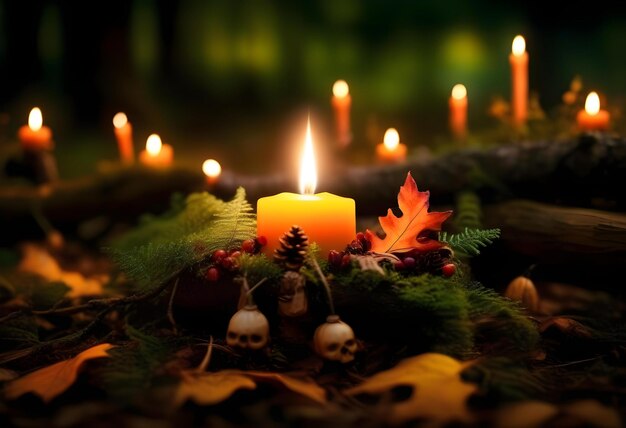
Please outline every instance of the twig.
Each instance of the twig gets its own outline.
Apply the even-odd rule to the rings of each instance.
[[[174,284],[170,297],[168,304],[167,316],[173,328],[174,334],[178,334],[177,325],[174,317],[173,310],[173,305],[175,294],[176,294],[179,281],[179,278],[177,278]]]
[[[323,284],[327,294],[330,312],[331,315],[335,315],[335,309],[330,286],[317,261],[314,256],[310,256],[309,258],[311,262],[318,274]]]
[[[213,346],[213,336],[210,336],[210,340],[207,349],[207,351],[202,361],[198,367],[197,367],[196,371],[200,373],[205,372],[210,362],[212,354]]]
[[[256,284],[251,288],[249,286],[246,275],[244,275],[243,278],[243,288],[242,292],[246,292],[245,297],[246,295],[248,305],[253,305],[254,303],[252,295],[252,292],[265,282],[267,278],[262,279]]]

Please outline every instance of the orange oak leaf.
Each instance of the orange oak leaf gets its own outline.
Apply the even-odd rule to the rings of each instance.
[[[214,405],[226,400],[239,390],[255,390],[258,383],[267,383],[275,385],[309,398],[314,401],[322,404],[326,403],[326,393],[324,389],[308,378],[302,379],[278,373],[234,370],[224,370],[216,372],[206,372],[186,371],[181,374],[181,380],[175,393],[174,404],[180,406],[189,399],[200,405]]]
[[[419,235],[424,231],[440,231],[442,223],[451,215],[453,211],[439,212],[428,212],[429,206],[429,192],[420,192],[409,171],[405,182],[398,194],[398,204],[403,215],[397,218],[389,208],[387,215],[379,218],[380,225],[386,235],[384,239],[379,238],[374,232],[366,229],[366,236],[371,244],[371,251],[378,253],[400,253],[414,250],[423,251],[430,251],[442,247],[444,244],[435,239]]]
[[[473,361],[463,362],[442,354],[434,353],[425,353],[402,361],[396,366],[388,370],[380,372],[367,379],[361,384],[343,392],[350,396],[386,396],[389,401],[389,410],[388,421],[393,425],[400,424],[419,419],[426,419],[430,421],[429,426],[446,426],[451,422],[472,422],[473,416],[467,405],[467,399],[478,390],[476,385],[464,382],[461,376],[463,370],[473,364]],[[393,390],[398,387],[405,387],[410,388],[410,394],[407,399],[395,402],[390,399]]]
[[[107,351],[114,346],[108,343],[104,343],[87,349],[74,357],[37,370],[19,378],[11,382],[5,387],[4,394],[7,399],[15,399],[26,393],[34,393],[40,397],[47,403],[68,389],[75,381],[81,368],[86,361],[97,358],[108,357]]]

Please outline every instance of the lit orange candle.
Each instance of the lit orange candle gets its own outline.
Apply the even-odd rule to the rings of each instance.
[[[41,110],[37,107],[35,107],[30,112],[28,120],[28,125],[21,126],[18,132],[18,137],[21,143],[23,149],[35,151],[40,150],[50,150],[53,148],[52,133],[49,127],[43,125],[43,119]]]
[[[577,120],[578,128],[582,131],[601,131],[609,129],[610,119],[609,112],[600,108],[600,102],[598,94],[595,92],[590,92],[586,99],[584,110],[579,111],[577,115]]]
[[[340,147],[344,148],[348,146],[352,139],[352,135],[350,127],[350,120],[351,98],[348,84],[343,80],[339,80],[334,83],[332,90],[333,94],[331,101],[334,110],[336,129],[336,137]]]
[[[461,141],[466,139],[467,135],[467,114],[468,104],[467,91],[465,86],[461,84],[458,84],[453,87],[449,101],[449,107],[450,111],[449,122],[451,132],[455,139]]]
[[[407,145],[400,143],[400,139],[398,131],[394,128],[388,128],[384,135],[383,143],[376,145],[376,152],[378,163],[401,163],[406,160],[407,150]]]
[[[134,163],[134,152],[132,134],[132,127],[124,113],[120,112],[113,117],[114,132],[118,143],[120,158],[123,163],[130,164]]]
[[[205,174],[208,184],[212,184],[216,183],[219,179],[222,170],[221,166],[219,162],[213,159],[208,159],[203,162],[202,168],[204,174]]]
[[[521,126],[525,124],[527,117],[527,109],[529,89],[528,88],[528,65],[529,59],[524,38],[520,34],[514,38],[512,45],[512,52],[509,57],[511,66],[512,88],[512,97],[511,101],[512,111],[512,118],[514,126]]]
[[[300,194],[286,192],[271,196],[260,198],[257,202],[257,235],[267,238],[267,245],[264,249],[265,254],[271,255],[279,245],[279,239],[294,225],[300,226],[308,236],[310,242],[315,242],[320,247],[321,253],[325,255],[331,250],[342,250],[354,239],[356,231],[355,200],[349,198],[341,197],[327,192],[314,194],[317,183],[317,175],[309,120],[307,128],[305,143],[300,172]]]
[[[151,134],[148,138],[146,144],[146,149],[141,152],[139,159],[143,165],[160,168],[167,167],[171,165],[173,161],[173,147],[167,144],[163,144],[160,137],[156,134]]]

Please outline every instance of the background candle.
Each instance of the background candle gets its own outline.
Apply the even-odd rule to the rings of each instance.
[[[124,113],[120,112],[113,117],[114,132],[118,143],[120,158],[123,163],[130,164],[134,163],[134,152],[132,136],[132,125],[128,122],[127,117]]]
[[[203,162],[202,168],[204,174],[205,174],[208,184],[213,184],[217,182],[221,173],[222,169],[220,163],[213,159],[208,159]]]
[[[529,59],[526,50],[526,44],[524,39],[520,34],[514,38],[512,45],[512,52],[509,57],[511,67],[512,89],[512,95],[511,104],[513,125],[520,126],[525,124],[527,116],[528,92],[528,63]]]
[[[383,143],[377,145],[376,152],[377,159],[379,163],[401,163],[406,160],[407,150],[407,145],[400,143],[400,139],[398,131],[394,128],[388,128],[384,135]]]
[[[171,165],[173,161],[173,148],[167,144],[163,144],[160,137],[156,134],[151,134],[148,138],[146,144],[146,149],[140,153],[140,160],[143,165],[154,167],[166,167]]]
[[[18,131],[18,137],[21,143],[22,148],[26,150],[50,150],[53,148],[52,135],[51,129],[43,125],[43,118],[41,110],[37,107],[34,107],[29,114],[28,124],[21,127]]]
[[[308,236],[310,242],[315,242],[320,248],[321,254],[326,255],[331,249],[342,250],[354,239],[356,232],[356,226],[355,203],[353,199],[342,197],[328,193],[314,194],[317,179],[310,127],[310,121],[307,128],[304,152],[300,172],[300,194],[284,192],[273,196],[261,198],[257,201],[257,236],[264,236],[267,240],[267,245],[264,249],[265,254],[271,255],[279,245],[279,239],[294,225],[300,226]]]
[[[336,137],[340,147],[344,148],[349,145],[352,139],[352,134],[350,128],[350,120],[351,98],[348,85],[344,80],[339,80],[334,83],[332,90],[333,94],[331,101],[334,110],[336,130]]]
[[[600,102],[598,94],[595,92],[590,92],[586,99],[584,110],[579,111],[577,115],[577,122],[578,126],[581,131],[607,130],[609,128],[610,118],[608,111],[600,109]]]
[[[465,86],[461,84],[457,84],[452,89],[451,96],[449,100],[449,122],[451,133],[455,139],[461,141],[466,139],[467,135],[467,110],[468,106],[467,91]]]

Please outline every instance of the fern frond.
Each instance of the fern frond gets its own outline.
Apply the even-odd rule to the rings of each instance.
[[[464,232],[457,234],[449,234],[444,231],[439,233],[439,241],[447,243],[456,251],[470,255],[476,255],[480,254],[480,248],[485,247],[489,244],[492,244],[495,239],[499,238],[500,234],[500,229],[473,229],[465,228]]]
[[[457,194],[456,198],[454,223],[458,230],[469,229],[480,229],[482,226],[482,212],[481,201],[477,194],[471,191],[466,191]]]
[[[243,240],[254,238],[256,231],[256,220],[252,207],[246,200],[244,188],[239,188],[233,200],[224,202],[207,193],[196,193],[187,197],[184,209],[177,214],[152,219],[114,242],[112,247],[109,251],[120,269],[144,291],[154,288],[173,278],[182,271],[203,259],[218,249],[229,249],[240,245]]]

